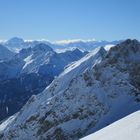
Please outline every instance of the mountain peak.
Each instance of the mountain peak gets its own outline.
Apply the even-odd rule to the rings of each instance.
[[[120,42],[120,46],[128,45],[126,46],[131,45],[129,46],[136,45],[140,45],[139,41],[138,41],[135,39],[131,40],[133,39],[128,39],[126,40],[121,43]]]
[[[39,51],[37,50],[42,51],[46,51],[44,52],[49,51],[53,51],[53,49],[48,45],[44,43],[40,43],[38,44],[33,47],[33,51]]]
[[[135,61],[135,62],[140,59],[140,43],[136,40],[126,39],[128,40],[126,40],[123,42],[115,46],[110,49],[107,55],[108,58],[111,58],[122,59],[122,58],[128,61]]]
[[[24,43],[24,40],[22,38],[14,37],[10,39],[6,42],[9,44],[9,43],[12,44],[19,44]]]
[[[106,49],[105,51],[104,47],[100,47],[98,53],[102,56],[106,53]]]

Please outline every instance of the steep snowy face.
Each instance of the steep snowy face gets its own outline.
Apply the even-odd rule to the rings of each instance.
[[[139,127],[140,123],[140,111],[138,111],[134,113],[116,122],[112,124],[107,127],[104,128],[99,131],[88,136],[80,140],[138,140],[140,137],[140,131]]]
[[[16,54],[12,52],[5,47],[6,46],[0,45],[0,61],[10,60],[10,59]]]
[[[53,81],[42,93],[36,96],[32,96],[30,99],[15,118],[11,124],[5,127],[4,131],[1,131],[1,140],[10,139],[17,140],[19,139],[24,140],[29,138],[38,140],[43,139],[50,139],[54,140],[67,139],[73,140],[74,139],[78,139],[90,133],[94,132],[111,123],[139,109],[140,109],[140,86],[139,81],[140,75],[139,70],[140,58],[140,43],[135,40],[126,40],[126,41],[112,48],[107,52],[102,48],[97,49],[84,57],[78,61],[68,66],[60,76]]]

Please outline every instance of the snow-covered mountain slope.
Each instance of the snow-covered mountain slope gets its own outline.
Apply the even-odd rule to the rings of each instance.
[[[112,48],[107,52],[103,48],[97,49],[84,57],[78,61],[70,65],[65,69],[63,73],[57,78],[40,94],[36,96],[32,96],[26,104],[12,122],[1,133],[1,139],[3,140],[7,139],[16,140],[26,140],[31,139],[40,140],[44,139],[61,140],[75,140],[94,132],[119,119],[135,111],[140,109],[140,75],[139,71],[140,63],[140,43],[135,40],[126,40],[126,41]]]
[[[140,111],[138,111],[134,113],[114,123],[102,129],[101,130],[86,137],[81,139],[82,140],[138,140],[140,137]]]
[[[4,46],[0,44],[0,61],[4,61],[2,60],[6,61],[4,60],[9,60],[16,54],[14,53],[9,50]]]
[[[49,46],[45,44],[41,43],[31,48],[27,48],[23,49],[18,53],[16,55],[14,58],[8,61],[4,61],[0,62],[0,112],[2,112],[0,116],[0,120],[4,119],[10,115],[12,115],[20,109],[25,103],[33,94],[37,94],[43,91],[45,87],[51,83],[53,79],[57,76],[64,70],[65,66],[73,62],[74,61],[78,60],[86,54],[86,52],[81,52],[80,50],[76,49],[62,53],[57,53]]]

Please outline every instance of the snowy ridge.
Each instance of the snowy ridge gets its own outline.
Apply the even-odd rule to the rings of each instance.
[[[102,129],[101,130],[86,137],[81,139],[82,140],[138,140],[140,137],[140,111],[138,111],[134,113],[133,114],[129,115],[122,119]]]

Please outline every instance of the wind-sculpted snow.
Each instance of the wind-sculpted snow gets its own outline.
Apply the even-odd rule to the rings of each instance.
[[[112,48],[107,52],[103,48],[99,48],[88,54],[84,57],[78,61],[70,65],[40,94],[36,96],[32,96],[25,105],[20,111],[11,124],[6,127],[4,131],[1,131],[1,139],[3,140],[7,139],[16,140],[26,140],[30,139],[41,140],[76,140],[96,131],[125,116],[135,111],[140,109],[140,82],[139,84],[140,76],[139,70],[140,58],[140,43],[135,40],[126,40],[126,41]]]

